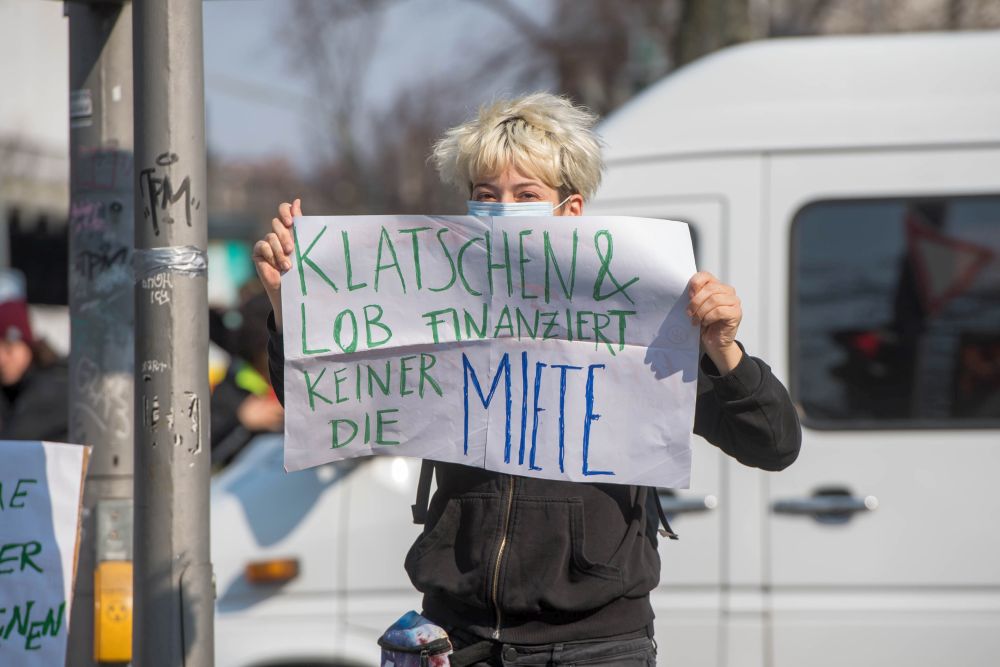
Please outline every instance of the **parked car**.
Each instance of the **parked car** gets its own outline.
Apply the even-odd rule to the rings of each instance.
[[[692,226],[699,265],[736,286],[745,306],[740,339],[788,384],[805,424],[802,454],[795,466],[776,474],[745,468],[696,438],[691,490],[665,494],[680,541],[661,542],[662,581],[653,595],[657,639],[665,664],[736,666],[994,665],[1000,647],[1000,538],[992,528],[1000,506],[992,481],[1000,467],[1000,32],[770,40],[727,49],[684,68],[643,93],[602,123],[609,165],[604,187],[586,212],[683,220]],[[218,666],[375,665],[379,631],[420,601],[403,574],[402,559],[419,528],[409,521],[419,462],[396,457],[325,466],[287,475],[282,471],[280,438],[261,439],[213,482],[213,558],[218,576],[217,637]],[[245,565],[282,557],[297,561],[297,575],[283,583],[249,583]]]

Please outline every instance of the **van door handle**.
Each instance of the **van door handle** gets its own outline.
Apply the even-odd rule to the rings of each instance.
[[[669,516],[681,514],[705,512],[716,508],[718,504],[718,500],[716,496],[712,495],[708,495],[701,497],[677,497],[672,490],[662,489],[658,491],[661,505],[665,514]]]
[[[845,523],[855,514],[861,512],[869,512],[878,508],[879,502],[875,496],[856,497],[843,492],[833,493],[828,491],[815,494],[811,497],[783,499],[776,500],[772,505],[772,510],[775,514],[798,515],[810,516],[815,520],[822,523]]]

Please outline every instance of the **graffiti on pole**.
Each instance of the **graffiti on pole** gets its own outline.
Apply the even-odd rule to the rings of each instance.
[[[192,195],[190,176],[185,176],[177,187],[169,175],[160,168],[169,167],[178,162],[180,158],[176,153],[167,152],[159,154],[155,161],[157,166],[142,169],[139,174],[139,186],[144,218],[151,221],[154,233],[158,237],[162,225],[171,225],[175,223],[175,204],[183,208],[183,218],[188,228],[192,226],[191,211],[200,209],[201,202]]]
[[[142,289],[146,290],[149,294],[150,303],[162,306],[171,302],[171,296],[173,289],[173,278],[171,274],[167,272],[161,272],[152,276],[142,279],[141,284]]]
[[[87,441],[88,424],[94,425],[97,433],[103,433],[107,436],[122,439],[128,439],[131,433],[132,401],[132,389],[130,378],[124,375],[103,375],[99,366],[91,359],[83,358],[72,368],[76,399],[72,408],[72,432],[84,435],[83,439]]]
[[[77,274],[90,280],[94,279],[95,274],[101,274],[117,266],[122,266],[127,264],[129,256],[129,248],[125,246],[113,246],[105,241],[96,250],[88,249],[78,252],[74,257],[74,268]]]
[[[131,151],[120,150],[116,145],[110,144],[105,146],[81,148],[76,166],[80,169],[74,175],[80,189],[89,190],[106,191],[132,188],[132,182],[134,158]]]
[[[189,454],[196,455],[202,451],[201,422],[201,399],[194,391],[183,391],[180,395],[174,397],[176,404],[163,405],[158,394],[142,397],[143,424],[153,435],[151,446],[156,447],[158,443],[158,433],[165,427],[167,436],[174,447],[178,448],[185,447]],[[143,364],[144,369],[149,365],[154,365],[165,370],[169,367],[166,362],[148,361]],[[144,382],[152,382],[152,377],[146,373],[143,378]]]

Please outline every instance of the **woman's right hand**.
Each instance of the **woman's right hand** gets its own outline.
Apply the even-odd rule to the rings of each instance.
[[[257,273],[270,300],[274,313],[276,327],[279,332],[282,328],[280,287],[282,274],[291,269],[291,259],[294,249],[292,229],[294,216],[302,216],[300,199],[296,199],[291,203],[281,203],[278,208],[278,216],[271,220],[272,231],[254,245],[253,252],[253,259]]]

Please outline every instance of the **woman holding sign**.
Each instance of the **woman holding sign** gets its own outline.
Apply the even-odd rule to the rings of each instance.
[[[426,509],[425,529],[407,555],[405,566],[414,586],[424,594],[424,615],[447,630],[456,649],[452,665],[515,665],[526,664],[655,665],[650,592],[660,581],[660,564],[657,549],[658,502],[655,490],[621,484],[589,484],[515,476],[449,463],[434,463],[438,489],[429,503],[418,497],[415,519]],[[603,167],[600,142],[592,128],[597,118],[562,98],[546,94],[534,94],[485,106],[473,120],[449,130],[434,147],[433,159],[443,179],[469,195],[468,214],[483,216],[580,216],[599,184]],[[743,311],[735,289],[707,273],[697,273],[688,283],[688,315],[700,328],[702,348],[693,431],[748,466],[778,471],[795,461],[802,437],[796,413],[784,388],[763,362],[746,354],[736,338]],[[301,202],[281,203],[270,233],[254,247],[255,264],[275,311],[269,351],[274,389],[283,396],[283,361],[280,277],[292,267],[293,217],[301,214]]]

